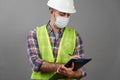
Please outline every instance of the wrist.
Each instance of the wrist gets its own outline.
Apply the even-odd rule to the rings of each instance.
[[[82,75],[81,71],[73,71],[72,75],[70,76],[73,78],[77,78],[75,79],[80,78],[82,77]]]
[[[55,72],[57,72],[58,68],[63,65],[65,64],[57,64],[55,63],[56,68],[55,66]]]
[[[73,70],[70,75],[67,77],[71,78],[75,78],[75,72]]]

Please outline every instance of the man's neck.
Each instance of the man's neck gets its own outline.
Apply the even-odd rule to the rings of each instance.
[[[53,29],[55,33],[58,33],[60,30],[60,28],[57,28],[52,21],[50,21],[50,25],[52,29]]]

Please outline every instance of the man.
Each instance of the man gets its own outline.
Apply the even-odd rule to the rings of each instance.
[[[49,0],[47,4],[49,7],[50,15],[50,19],[48,23],[47,24],[40,27],[37,27],[29,32],[27,39],[28,43],[28,53],[29,59],[32,65],[33,72],[32,73],[31,79],[40,80],[47,80],[56,72],[67,77],[65,80],[70,79],[68,80],[77,79],[81,79],[84,75],[85,77],[85,72],[84,67],[81,68],[76,71],[71,70],[74,68],[74,63],[71,64],[73,65],[69,68],[66,68],[64,65],[69,59],[74,58],[84,58],[83,44],[81,39],[78,33],[73,29],[67,26],[70,16],[71,13],[75,13],[76,11],[74,7],[74,3],[73,0]]]

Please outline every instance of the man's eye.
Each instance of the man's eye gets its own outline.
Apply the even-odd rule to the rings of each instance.
[[[66,15],[64,13],[60,13],[61,17],[62,16]]]

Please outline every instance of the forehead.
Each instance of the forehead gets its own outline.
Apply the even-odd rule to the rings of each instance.
[[[58,13],[69,14],[71,13],[62,12],[52,8],[49,9],[53,10]]]

